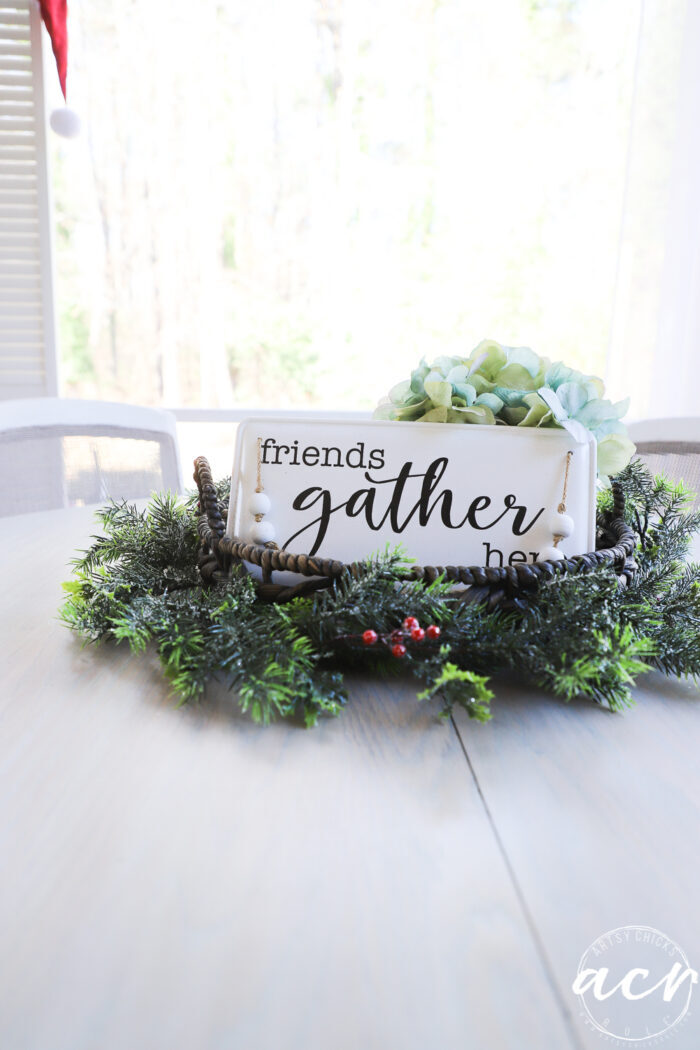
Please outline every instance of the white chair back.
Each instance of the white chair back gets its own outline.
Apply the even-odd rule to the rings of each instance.
[[[663,474],[675,481],[682,481],[696,494],[693,509],[700,510],[700,417],[680,417],[643,420],[628,425],[629,436],[635,442],[639,456],[654,474]],[[700,534],[692,539],[689,556],[692,561],[700,561]]]
[[[638,454],[653,473],[663,473],[675,481],[683,480],[697,495],[695,503],[696,508],[700,508],[700,418],[692,417],[681,417],[643,420],[628,425],[628,430],[631,438],[636,444]]]
[[[112,499],[135,499],[149,496],[153,490],[171,489],[178,492],[182,489],[175,419],[171,414],[155,409],[119,403],[51,398],[0,401],[0,516],[4,516],[59,507],[97,503]]]

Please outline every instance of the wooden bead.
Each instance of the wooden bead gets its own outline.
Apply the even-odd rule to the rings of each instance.
[[[569,515],[557,512],[552,514],[549,519],[549,526],[554,536],[559,536],[563,538],[568,538],[573,534],[574,528],[574,521]]]
[[[251,535],[255,543],[262,544],[270,542],[275,539],[275,530],[273,525],[267,521],[254,522],[251,532]]]
[[[271,502],[267,495],[263,492],[254,492],[250,497],[248,504],[249,513],[254,516],[267,514],[271,508]]]
[[[543,548],[539,553],[537,561],[558,561],[564,559],[564,554],[557,548],[552,546]]]

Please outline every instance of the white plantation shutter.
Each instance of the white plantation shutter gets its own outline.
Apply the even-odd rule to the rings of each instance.
[[[0,399],[57,394],[56,351],[52,272],[51,237],[45,122],[41,27],[38,6],[30,0],[0,0]]]

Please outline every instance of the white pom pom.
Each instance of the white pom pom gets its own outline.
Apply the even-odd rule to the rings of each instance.
[[[81,128],[81,120],[77,112],[69,106],[64,106],[51,111],[49,122],[53,131],[61,137],[69,139],[75,138],[80,134]]]
[[[574,530],[574,521],[569,515],[562,513],[553,513],[549,519],[549,526],[554,536],[559,536],[563,538],[567,538],[571,536]]]
[[[248,506],[249,513],[254,516],[259,514],[263,515],[269,512],[271,506],[271,502],[265,493],[261,492],[254,492],[249,499]]]
[[[537,560],[540,561],[556,561],[563,560],[565,556],[558,548],[552,546],[550,547],[545,547],[539,552]]]
[[[275,537],[275,530],[273,525],[267,521],[254,522],[251,533],[254,543],[263,544],[273,541]]]

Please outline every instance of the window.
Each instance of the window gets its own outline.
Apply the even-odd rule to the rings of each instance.
[[[663,292],[683,51],[693,7],[682,0],[505,0],[493,5],[474,0],[269,0],[261,4],[201,0],[196,9],[183,0],[125,5],[117,0],[72,0],[69,92],[86,125],[80,141],[52,140],[62,392],[172,406],[367,409],[422,356],[468,351],[487,334],[610,377],[615,397],[633,390],[637,416],[648,411]],[[643,381],[630,375],[643,366]]]

